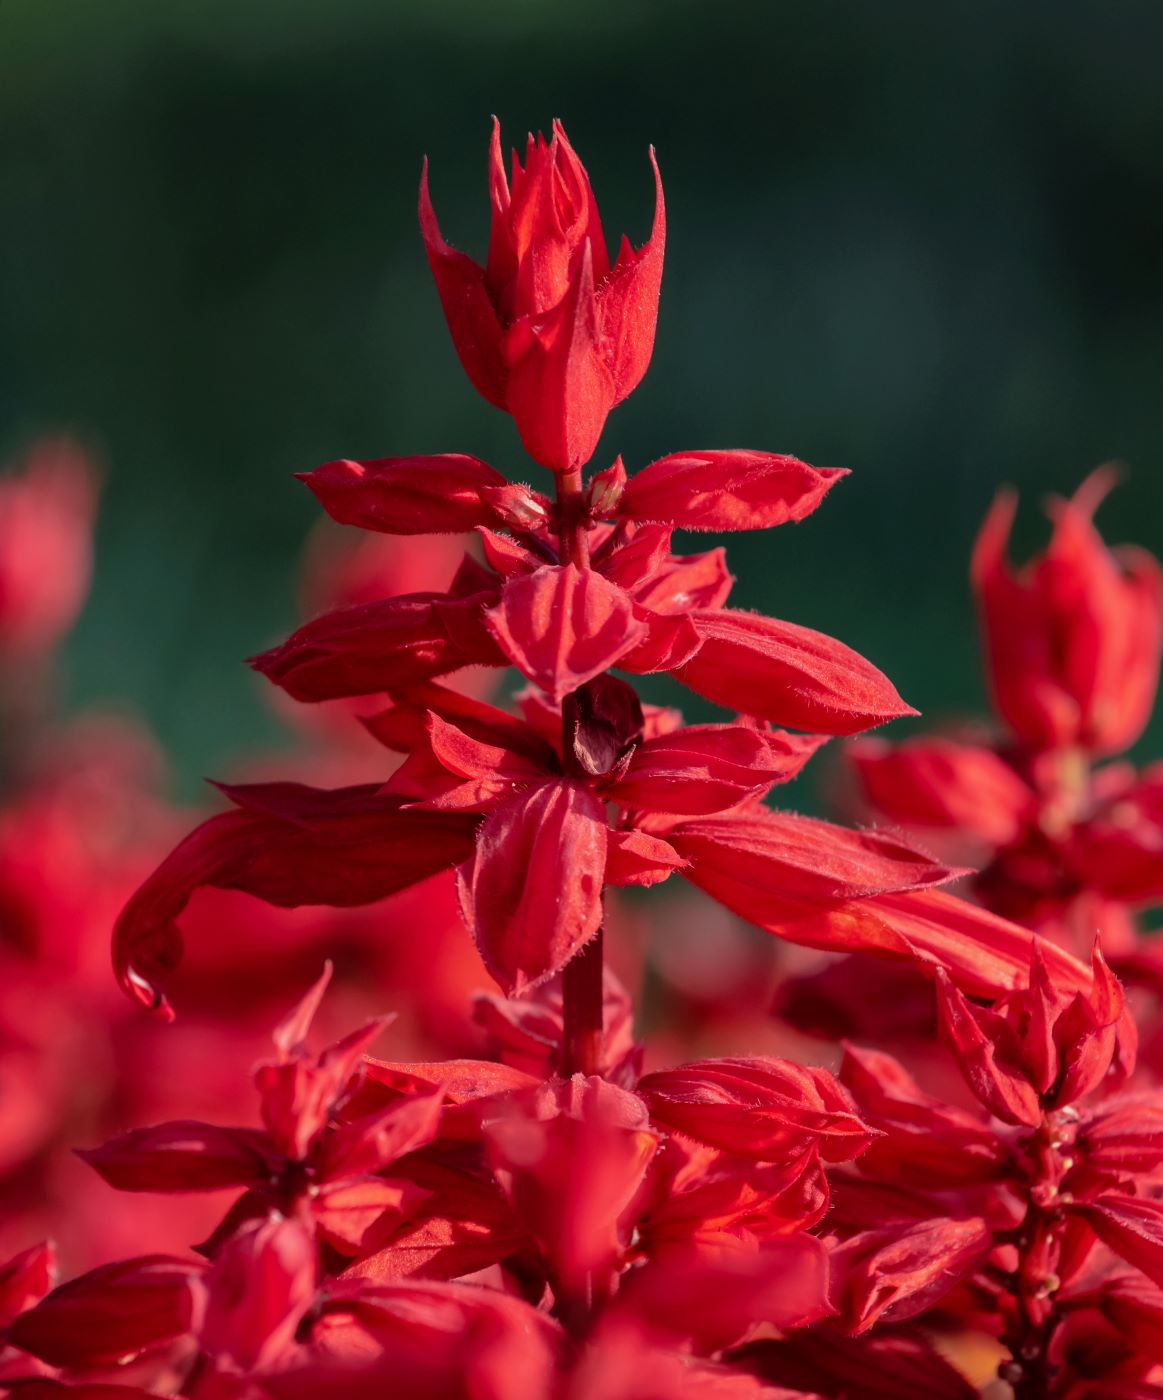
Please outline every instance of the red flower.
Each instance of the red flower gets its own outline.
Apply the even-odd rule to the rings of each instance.
[[[1043,748],[1078,746],[1096,753],[1119,751],[1133,743],[1146,723],[1156,691],[1163,638],[1163,574],[1154,558],[1139,550],[1108,551],[1090,518],[1114,480],[1112,472],[1100,470],[1089,477],[1072,499],[1051,504],[1054,532],[1048,548],[1015,576],[1006,561],[1006,546],[1017,499],[1009,492],[999,496],[984,525],[974,551],[972,573],[983,620],[992,685],[998,710],[1025,744]]]
[[[558,122],[554,122],[551,141],[529,137],[523,169],[514,154],[511,186],[505,175],[499,124],[494,122],[489,171],[492,218],[487,264],[483,268],[443,241],[429,197],[426,164],[420,190],[420,221],[428,256],[456,348],[469,379],[488,401],[513,415],[527,450],[541,464],[558,471],[573,471],[590,459],[609,411],[635,388],[645,373],[653,346],[665,236],[665,216],[660,178],[655,163],[656,209],[651,239],[636,253],[625,239],[611,267],[589,179]]]

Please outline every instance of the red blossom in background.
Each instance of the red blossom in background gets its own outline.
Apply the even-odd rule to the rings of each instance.
[[[1038,929],[1081,953],[1101,930],[1105,949],[1136,979],[1154,978],[1149,966],[1135,968],[1133,910],[1163,900],[1158,767],[1138,773],[1123,761],[1096,766],[1097,760],[1125,749],[1141,735],[1155,698],[1163,639],[1163,575],[1157,562],[1142,549],[1108,550],[1092,522],[1093,512],[1113,483],[1113,473],[1100,468],[1069,499],[1050,503],[1053,534],[1047,547],[1016,574],[1005,558],[1016,501],[1011,492],[999,495],[978,537],[970,570],[982,620],[988,673],[996,707],[1012,734],[992,742],[979,736],[916,738],[895,746],[873,739],[854,746],[851,754],[865,794],[873,808],[902,826],[943,836],[980,855],[985,866],[973,884],[976,896],[988,907]]]

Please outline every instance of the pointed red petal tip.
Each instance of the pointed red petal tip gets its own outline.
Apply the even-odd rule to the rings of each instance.
[[[970,579],[975,588],[980,589],[988,578],[999,573],[1009,573],[1008,544],[1018,504],[1018,497],[1014,488],[1004,487],[996,494],[976,539],[971,556]]]
[[[1047,507],[1049,513],[1055,517],[1063,507],[1071,507],[1090,520],[1109,493],[1126,479],[1127,473],[1125,465],[1119,462],[1107,462],[1097,467],[1084,478],[1067,502],[1053,496]]]
[[[333,963],[327,958],[320,976],[296,1006],[272,1033],[272,1040],[283,1059],[304,1052],[309,1031],[333,975]]]

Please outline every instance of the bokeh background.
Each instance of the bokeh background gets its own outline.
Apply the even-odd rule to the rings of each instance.
[[[1026,494],[1019,539],[1034,542],[1042,493],[1070,489],[1099,461],[1121,459],[1130,473],[1101,516],[1106,535],[1163,550],[1163,256],[1163,8],[1150,1],[920,3],[588,0],[585,6],[489,0],[0,0],[0,455],[13,457],[41,431],[69,427],[97,446],[106,467],[94,591],[65,654],[69,703],[132,705],[162,739],[181,795],[276,734],[277,720],[241,661],[294,624],[296,561],[316,511],[291,474],[333,457],[467,450],[522,478],[536,477],[508,420],[473,394],[451,351],[415,225],[420,156],[430,155],[434,197],[448,237],[478,255],[486,243],[485,152],[492,111],[514,139],[560,114],[592,176],[609,236],[645,237],[652,208],[646,146],[657,145],[671,222],[658,346],[646,383],[610,420],[598,463],[621,450],[631,468],[679,447],[757,445],[854,470],[823,511],[801,526],[732,543],[741,601],[832,632],[874,659],[929,716],[978,708],[982,695],[965,573],[971,538],[997,484],[1011,480]]]

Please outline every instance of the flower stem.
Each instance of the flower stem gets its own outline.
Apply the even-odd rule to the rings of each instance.
[[[566,965],[563,971],[563,1023],[562,1072],[567,1076],[577,1073],[591,1075],[599,1072],[602,1059],[603,1016],[603,934],[600,930]],[[556,477],[559,555],[562,563],[586,570],[590,567],[586,522],[586,505],[581,471],[558,473]],[[574,743],[578,719],[576,694],[564,696],[562,707],[563,756],[566,772],[575,773]]]

